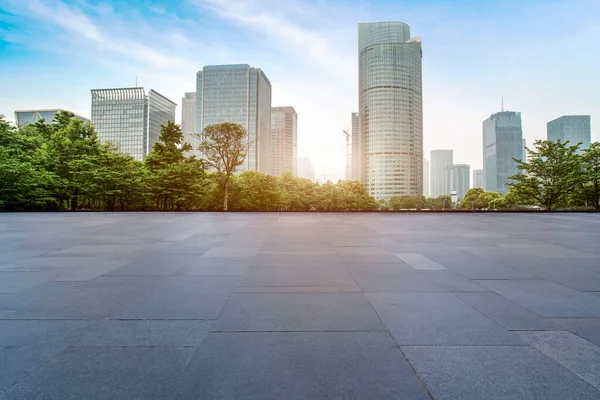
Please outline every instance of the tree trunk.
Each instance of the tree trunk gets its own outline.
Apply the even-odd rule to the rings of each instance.
[[[228,211],[228,180],[225,180],[224,187],[224,196],[223,211]]]

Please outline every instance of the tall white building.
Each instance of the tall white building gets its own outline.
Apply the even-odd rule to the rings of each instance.
[[[128,154],[139,160],[143,160],[148,154],[159,137],[161,130],[161,125],[165,125],[170,121],[175,121],[176,104],[154,90],[150,90],[146,96],[144,88],[135,87],[131,88],[101,89],[91,90],[92,101],[91,118],[101,142],[111,142],[117,144],[121,152]]]
[[[358,23],[359,79],[359,124],[361,153],[360,166],[361,181],[365,184],[369,194],[378,199],[388,199],[393,196],[422,194],[423,175],[422,58],[421,40],[417,37],[411,38],[409,25],[401,22],[377,22],[373,23]]]
[[[471,188],[481,188],[485,190],[484,183],[483,169],[474,169],[472,173],[473,175],[472,184]]]
[[[198,149],[200,143],[199,139],[195,135],[195,124],[196,102],[196,92],[187,92],[182,99],[182,113],[181,126],[185,142],[191,144],[194,148],[188,155],[194,154],[199,157],[200,155]]]
[[[361,156],[360,149],[360,141],[359,118],[359,114],[354,111],[351,115],[351,141],[352,145],[351,152],[351,180],[360,180],[360,160]]]
[[[220,65],[206,66],[197,73],[195,131],[201,133],[206,126],[228,122],[239,124],[247,131],[247,154],[243,165],[238,168],[239,173],[246,170],[256,170],[268,174],[270,170],[271,112],[271,84],[267,77],[261,69],[244,64],[238,65]]]
[[[447,168],[448,178],[448,184],[449,192],[453,191],[457,191],[457,197],[458,201],[462,201],[470,187],[470,166],[465,164],[455,164]]]
[[[271,166],[270,175],[279,176],[285,171],[289,171],[296,175],[297,141],[297,113],[293,107],[273,107],[271,110]]]
[[[423,160],[423,194],[426,198],[430,196],[430,164],[428,159],[424,157]]]
[[[450,190],[449,186],[447,169],[453,165],[453,150],[432,150],[430,156],[430,197],[436,198],[442,195],[448,195]]]

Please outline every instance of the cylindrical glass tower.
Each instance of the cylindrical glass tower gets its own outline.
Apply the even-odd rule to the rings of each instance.
[[[422,194],[423,154],[422,91],[422,57],[421,42],[419,38],[410,38],[410,29],[407,24],[400,22],[378,22],[376,23],[359,23],[359,102],[360,124],[360,176],[369,193],[379,199],[388,199],[393,196]]]

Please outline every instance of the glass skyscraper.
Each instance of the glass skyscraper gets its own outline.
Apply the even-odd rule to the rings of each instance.
[[[449,186],[447,169],[453,165],[453,150],[433,150],[430,154],[430,197],[436,198],[442,195],[449,195],[450,188]]]
[[[465,164],[455,164],[447,168],[448,177],[447,177],[449,192],[453,191],[457,191],[457,197],[458,201],[462,201],[470,187],[470,166]]]
[[[133,88],[101,89],[92,90],[92,121],[98,134],[99,139],[103,142],[111,142],[117,144],[121,152],[128,154],[139,160],[143,160],[151,150],[160,135],[161,125],[165,125],[170,121],[175,121],[176,104],[152,89],[146,96],[144,88]]]
[[[590,147],[591,141],[591,119],[589,115],[566,115],[568,116],[563,116],[547,123],[547,139],[551,141],[556,141],[559,139],[563,142],[569,141],[572,146],[581,143],[580,149],[584,150]]]
[[[60,111],[66,111],[62,109],[39,109],[37,110],[18,110],[14,112],[15,118],[15,123],[20,126],[23,126],[29,124],[33,124],[43,119],[47,124],[53,124],[55,116]],[[90,119],[77,115],[75,115],[75,118],[80,120],[83,122],[91,122]]]
[[[484,190],[497,192],[503,195],[507,193],[510,181],[509,177],[518,173],[517,164],[513,159],[522,159],[523,155],[523,143],[521,117],[521,112],[503,111],[491,115],[490,117],[483,122],[483,158]]]
[[[471,188],[481,188],[483,189],[484,186],[483,171],[482,169],[474,169],[472,173],[473,175]]]
[[[360,180],[360,141],[359,118],[359,114],[354,111],[351,115],[351,147],[351,180]]]
[[[239,173],[245,170],[256,170],[266,173],[270,172],[271,107],[271,83],[261,69],[251,67],[245,64],[239,65],[228,65],[206,66],[197,73],[195,131],[201,134],[206,126],[227,122],[235,123],[241,125],[248,132],[247,155],[244,164],[238,168]]]
[[[359,123],[361,155],[360,166],[361,179],[370,194],[379,199],[388,199],[395,195],[422,195],[423,173],[422,74],[422,53],[420,37],[411,38],[409,25],[401,22],[378,22],[374,23],[358,23],[359,74]]]
[[[199,157],[199,151],[197,150],[199,146],[199,139],[195,135],[195,124],[196,102],[196,92],[187,92],[182,99],[182,119],[181,126],[185,142],[191,144],[193,148],[193,150],[189,152],[189,155],[194,154]]]
[[[271,151],[271,169],[270,174],[276,176],[280,176],[284,171],[291,171],[296,176],[297,140],[297,113],[293,107],[273,107],[271,111],[271,126],[272,132],[270,153]]]

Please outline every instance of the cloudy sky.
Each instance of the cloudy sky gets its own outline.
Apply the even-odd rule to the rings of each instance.
[[[512,0],[492,1],[470,0],[165,0],[0,0],[0,113],[12,120],[14,109],[45,108],[65,108],[85,116],[90,116],[90,89],[135,86],[136,74],[139,85],[154,89],[180,104],[183,93],[195,89],[195,73],[205,65],[244,63],[263,69],[273,84],[273,105],[294,105],[299,115],[298,155],[311,157],[320,178],[334,179],[344,177],[345,141],[342,131],[350,127],[350,113],[357,110],[357,22],[399,20],[411,25],[411,34],[423,37],[424,127],[425,151],[453,148],[455,161],[481,169],[481,121],[500,109],[503,94],[507,110],[522,111],[524,135],[529,143],[545,136],[545,122],[565,114],[592,114],[592,140],[600,139],[600,0]]]

